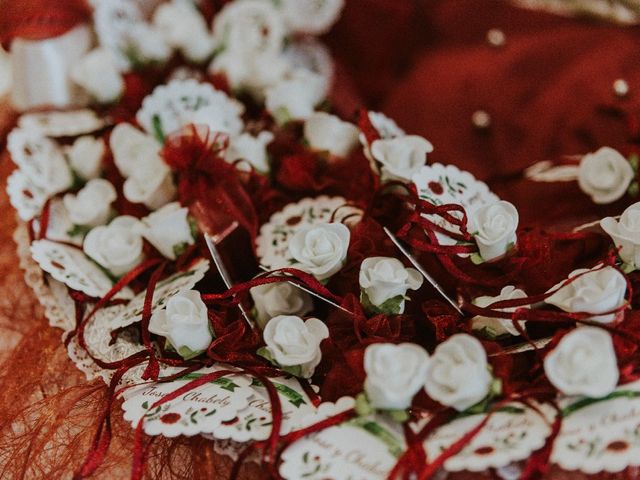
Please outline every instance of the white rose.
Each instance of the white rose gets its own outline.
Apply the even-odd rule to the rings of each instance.
[[[376,307],[380,307],[385,302],[396,297],[402,297],[397,310],[390,313],[399,314],[404,313],[405,302],[404,298],[408,289],[415,290],[419,289],[423,282],[423,277],[418,271],[412,268],[405,268],[402,262],[394,258],[386,257],[371,257],[365,259],[361,265],[359,276],[359,284],[371,304]]]
[[[606,396],[614,390],[618,382],[619,374],[615,352],[611,336],[608,332],[596,327],[583,327],[574,330],[563,337],[555,349],[544,358],[544,367],[545,373],[550,382],[561,392],[566,395],[583,395],[588,397],[597,398]]]
[[[188,219],[188,208],[180,206],[179,202],[173,202],[166,205],[142,219],[140,226],[140,233],[145,238],[165,257],[172,260],[177,258],[176,251],[181,249],[187,245],[193,245],[195,242],[191,232],[191,228]]]
[[[125,180],[123,187],[123,193],[126,199],[134,203],[141,203],[151,210],[157,209],[174,199],[176,192],[176,188],[174,184],[171,170],[164,162],[148,161],[143,163],[139,163],[130,177]]]
[[[479,207],[472,215],[470,221],[470,225],[471,229],[475,229],[474,237],[479,249],[480,256],[486,261],[490,261],[503,256],[517,241],[516,232],[519,221],[519,217],[518,212],[514,205],[506,201],[497,201],[497,202]]]
[[[456,334],[437,346],[430,360],[427,370],[427,377],[425,389],[429,396],[443,405],[452,407],[459,411],[463,411],[484,399],[489,393],[492,381],[492,377],[488,369],[486,353],[481,343],[475,338],[467,334]]]
[[[381,172],[383,180],[393,180],[410,181],[415,173],[417,173],[426,162],[427,154],[433,151],[433,145],[422,137],[414,135],[407,136],[375,140],[371,146],[371,156],[381,164]]]
[[[282,16],[271,3],[260,0],[244,0],[229,3],[215,16],[213,24],[213,32],[217,47],[234,52],[239,55],[269,52],[274,53],[281,51],[285,35],[285,28]]]
[[[337,117],[323,112],[316,112],[307,119],[304,126],[304,135],[313,150],[328,151],[333,155],[340,157],[347,157],[358,142],[359,129],[352,124],[344,121]]]
[[[282,0],[277,4],[283,14],[286,25],[291,32],[296,33],[302,33],[310,35],[321,35],[327,32],[340,16],[342,10],[345,4],[345,0]]]
[[[601,227],[613,240],[615,245],[618,249],[619,255],[623,262],[634,268],[640,268],[640,202],[630,206],[624,211],[619,220],[609,217],[602,219],[600,223]]]
[[[266,88],[273,86],[283,79],[290,70],[290,66],[286,58],[280,53],[267,52],[263,53],[246,53],[242,54],[229,50],[215,56],[209,67],[209,71],[213,73],[223,73],[233,90],[246,90],[258,100],[263,101]]]
[[[596,204],[612,203],[623,196],[634,177],[634,171],[628,160],[615,150],[609,147],[603,147],[594,153],[585,155],[581,160],[578,173],[578,183],[582,191],[589,195]]]
[[[310,318],[305,321],[296,316],[280,315],[271,319],[264,328],[263,335],[267,350],[275,362],[283,367],[301,367],[301,377],[310,378],[313,374],[316,366],[320,363],[322,355],[320,345],[323,339],[328,338],[329,332],[325,324],[316,318]]]
[[[88,135],[77,138],[73,144],[65,149],[65,153],[71,166],[78,176],[85,180],[89,180],[99,177],[102,170],[102,162],[106,149],[105,143],[102,138],[95,138]]]
[[[325,79],[320,75],[307,70],[297,69],[291,77],[281,81],[275,85],[266,89],[266,94],[265,105],[268,111],[281,123],[285,123],[289,120],[303,120],[311,116],[314,112],[314,108],[322,101],[326,94],[327,86]]]
[[[627,287],[625,276],[613,267],[609,266],[601,269],[590,271],[586,269],[578,269],[569,274],[569,279],[584,272],[588,272],[561,288],[545,300],[546,303],[553,305],[567,312],[582,312],[594,314],[591,320],[603,323],[613,322],[618,316],[614,313],[601,315],[617,309],[625,304],[625,295]],[[562,282],[551,289],[557,288]]]
[[[313,275],[320,281],[328,278],[339,271],[342,267],[346,258],[350,237],[350,231],[346,226],[340,223],[328,223],[302,228],[291,238],[288,249],[297,263],[293,266]]]
[[[230,139],[229,146],[225,154],[225,160],[231,164],[238,160],[244,160],[251,164],[256,170],[262,173],[268,173],[270,169],[268,160],[268,156],[266,147],[274,139],[274,135],[270,132],[266,131],[262,131],[255,137],[248,133],[241,134]],[[247,166],[239,162],[238,168],[247,170]]]
[[[159,155],[161,146],[153,137],[142,132],[128,123],[121,123],[114,128],[110,136],[110,146],[114,159],[114,163],[123,177],[128,178],[136,169],[138,165],[152,161],[157,162],[162,161]]]
[[[134,24],[127,33],[129,47],[137,60],[144,63],[155,62],[166,62],[173,52],[165,40],[159,29],[154,28],[147,24],[142,22]]]
[[[405,131],[398,126],[394,120],[379,112],[369,111],[367,115],[372,126],[374,127],[381,139],[390,139],[405,136]],[[362,143],[365,144],[364,137],[362,137]]]
[[[508,334],[515,336],[519,336],[520,334],[513,324],[512,320],[480,316],[475,316],[472,320],[472,326],[473,330],[480,330],[487,329],[491,336],[496,337],[501,335]],[[527,296],[523,290],[517,289],[513,286],[505,286],[498,296],[483,296],[475,298],[473,302],[476,305],[484,308],[499,301],[526,298]],[[499,308],[497,311],[506,312],[514,312],[518,307]],[[520,325],[524,326],[525,322],[521,320]]]
[[[186,290],[176,294],[167,301],[166,307],[153,313],[149,323],[149,332],[165,337],[176,351],[183,357],[189,358],[207,349],[213,340],[206,306],[202,300],[198,291],[192,290]]]
[[[386,343],[371,344],[366,348],[364,358],[364,367],[366,374],[364,387],[368,400],[373,408],[385,410],[403,410],[410,407],[413,397],[425,384],[429,359],[427,352],[420,346],[410,343],[404,343],[397,345]]]
[[[253,300],[256,313],[256,321],[261,328],[264,328],[268,321],[274,317],[282,315],[290,315],[303,316],[309,313],[313,308],[313,302],[311,296],[307,293],[286,282],[281,282],[261,285],[250,289],[250,294]]]
[[[73,81],[85,90],[99,103],[112,103],[120,97],[124,90],[125,85],[122,77],[117,67],[115,58],[111,52],[102,48],[98,48],[93,50],[86,55],[71,69],[70,76]]]
[[[92,227],[102,225],[108,221],[111,210],[111,203],[116,200],[117,196],[116,191],[112,184],[108,181],[103,179],[92,179],[76,194],[69,193],[64,196],[63,201],[71,222],[76,225],[84,225]]]
[[[84,252],[96,262],[116,276],[120,276],[128,272],[142,261],[144,257],[143,250],[143,241],[139,231],[139,220],[131,216],[120,216],[111,221],[108,226],[99,226],[92,229],[85,238],[83,246]]]
[[[213,37],[209,33],[206,22],[203,16],[191,2],[181,1],[174,1],[161,4],[154,12],[152,21],[154,26],[159,30],[168,44],[181,51],[186,58],[197,63],[205,61],[213,52],[215,46]]]

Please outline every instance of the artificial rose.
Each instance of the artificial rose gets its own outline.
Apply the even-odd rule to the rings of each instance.
[[[181,208],[179,202],[173,202],[166,205],[142,219],[140,226],[140,233],[145,238],[165,257],[172,260],[176,259],[188,245],[192,245],[196,242],[193,237],[188,219],[188,207]]]
[[[364,386],[367,398],[373,408],[385,410],[403,410],[409,407],[414,396],[425,384],[429,356],[423,348],[415,344],[409,343],[404,343],[397,345],[386,343],[371,344],[366,348],[364,356],[364,368],[367,375]]]
[[[375,140],[371,146],[371,156],[381,164],[381,173],[383,180],[393,180],[410,181],[415,173],[417,173],[426,162],[427,154],[433,151],[433,145],[422,137],[414,135],[405,136],[386,139]]]
[[[507,334],[515,336],[519,336],[520,334],[511,320],[481,316],[476,316],[472,318],[472,326],[473,330],[485,330],[493,338]],[[483,296],[475,298],[473,302],[477,306],[485,308],[492,304],[500,301],[524,298],[528,296],[523,290],[517,289],[513,286],[505,286],[498,296]],[[497,311],[508,312],[514,312],[518,307],[499,308]],[[520,325],[524,326],[525,322],[521,320]]]
[[[299,230],[291,239],[289,245],[289,250],[296,262],[293,266],[313,275],[319,280],[325,280],[340,270],[345,262],[350,238],[350,231],[343,223],[329,223],[305,227]]]
[[[168,44],[177,49],[189,60],[197,63],[201,63],[211,56],[215,47],[213,38],[209,33],[205,19],[193,3],[177,0],[161,4],[154,12],[152,21],[154,26],[159,30]]]
[[[73,224],[94,227],[105,224],[108,220],[111,212],[111,203],[116,200],[117,196],[116,190],[109,181],[102,179],[92,179],[76,194],[67,193],[63,199],[64,205]]]
[[[514,205],[506,201],[498,201],[494,203],[482,206],[474,211],[471,220],[470,227],[475,230],[474,237],[479,249],[479,253],[483,260],[490,261],[502,257],[517,241],[516,232],[518,226],[519,218],[518,212]]]
[[[306,121],[304,127],[304,135],[312,149],[322,151],[327,151],[331,154],[340,157],[347,157],[358,142],[359,129],[352,124],[348,122],[343,121],[336,116],[328,114],[324,112],[315,112]]]
[[[544,367],[545,373],[550,382],[561,392],[566,395],[582,395],[594,398],[598,398],[606,396],[614,390],[618,382],[619,374],[614,346],[611,336],[608,332],[596,327],[583,327],[574,330],[562,337],[561,342],[544,358]]]
[[[325,324],[316,318],[310,318],[304,321],[298,316],[281,315],[273,318],[266,324],[263,333],[267,353],[274,362],[278,365],[292,371],[291,367],[299,367],[299,377],[308,378],[312,376],[316,366],[320,363],[322,355],[320,347],[322,340],[329,337],[329,331]]]
[[[430,397],[443,405],[452,407],[459,411],[463,411],[483,400],[489,393],[492,381],[492,377],[489,371],[486,354],[482,345],[476,338],[464,333],[454,335],[436,347],[427,367],[427,379],[425,385],[425,390]]]
[[[106,149],[103,139],[93,137],[89,135],[77,138],[71,146],[65,148],[65,154],[72,168],[77,175],[85,180],[90,180],[99,177],[102,170],[102,162]]]
[[[151,162],[162,162],[160,155],[161,145],[151,136],[144,133],[128,123],[121,123],[114,128],[110,136],[110,147],[113,154],[115,164],[122,176],[128,178],[136,169],[139,164]]]
[[[109,50],[102,48],[98,48],[93,50],[83,57],[77,64],[72,67],[70,74],[70,78],[90,94],[98,103],[111,103],[117,100],[123,92],[125,87],[123,79],[118,69],[115,58]]]
[[[300,33],[308,35],[321,35],[327,32],[340,16],[342,10],[345,4],[345,0],[282,0],[277,4],[283,15],[285,23],[290,32],[295,33]]]
[[[367,114],[369,121],[376,131],[381,139],[390,139],[405,136],[404,130],[399,127],[394,120],[379,112],[369,111]],[[363,135],[361,138],[363,145],[367,143],[366,142]]]
[[[327,87],[325,79],[320,75],[307,70],[297,69],[290,78],[285,79],[266,89],[265,107],[281,123],[285,123],[290,120],[303,120],[313,115],[315,106],[321,102],[327,93]]]
[[[215,56],[209,67],[209,71],[213,73],[223,73],[231,88],[235,90],[245,90],[260,102],[264,101],[264,93],[265,89],[273,86],[283,79],[290,69],[289,63],[282,53],[278,52],[246,53],[242,54],[229,50]]]
[[[362,262],[359,275],[359,283],[366,300],[378,311],[389,314],[403,314],[405,306],[405,297],[408,289],[418,290],[423,282],[423,277],[418,271],[412,268],[406,268],[398,259],[387,257],[369,257]],[[384,309],[384,303],[394,301],[391,305]]]
[[[244,160],[250,164],[256,171],[263,173],[268,173],[270,169],[268,160],[267,145],[273,140],[274,136],[271,132],[266,131],[262,131],[255,137],[248,133],[241,134],[230,139],[229,146],[225,154],[225,160],[230,163],[234,163],[238,160]],[[241,162],[237,164],[239,169],[247,170],[247,166]]]
[[[210,327],[207,308],[202,300],[199,292],[195,290],[185,290],[174,295],[168,300],[164,309],[155,311],[150,320],[148,329],[152,333],[165,337],[174,349],[184,358],[190,358],[202,352],[208,348],[213,339]]]
[[[261,0],[246,0],[228,3],[215,17],[213,24],[213,32],[217,48],[227,50],[242,56],[269,52],[274,53],[281,51],[285,35],[285,28],[282,16],[271,2],[265,2]]]
[[[131,26],[127,33],[128,46],[132,54],[136,61],[141,63],[164,62],[168,60],[172,53],[172,50],[159,30],[145,23],[140,22]]]
[[[583,312],[593,314],[591,320],[603,323],[612,323],[618,316],[614,313],[608,313],[620,308],[625,304],[625,295],[627,287],[625,276],[613,267],[608,266],[603,268],[590,271],[586,269],[578,269],[569,274],[569,278],[580,276],[568,284],[562,287],[545,300],[546,303],[553,305],[567,312]],[[554,286],[551,290],[558,288],[563,282]]]
[[[162,162],[148,162],[139,164],[137,168],[125,182],[123,186],[123,193],[126,199],[134,203],[141,203],[152,210],[158,209],[175,198],[176,190],[170,168]]]
[[[309,294],[286,282],[259,285],[250,289],[250,293],[254,303],[256,320],[260,328],[264,328],[268,321],[276,316],[285,315],[290,315],[303,316],[309,313],[313,308],[313,301]]]
[[[142,237],[139,233],[139,220],[131,216],[120,216],[111,221],[108,226],[99,226],[92,229],[84,239],[83,249],[86,254],[96,262],[117,277],[125,274],[141,262],[144,258]]]
[[[606,204],[616,201],[624,195],[635,175],[631,164],[615,149],[608,147],[603,147],[594,153],[585,155],[581,160],[578,173],[578,183],[582,191],[589,195],[595,204]]]
[[[628,265],[631,269],[636,269],[640,267],[640,202],[630,206],[624,211],[619,220],[609,217],[602,219],[600,223],[601,228],[613,239],[615,245],[618,249],[618,253],[623,262]]]

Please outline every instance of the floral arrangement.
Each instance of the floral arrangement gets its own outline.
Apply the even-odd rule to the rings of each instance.
[[[325,32],[338,17],[342,1],[235,0],[213,14],[181,0],[162,3],[146,19],[131,1],[96,2],[93,17],[98,44],[73,65],[70,75],[91,108],[23,113],[6,146],[17,168],[8,181],[7,191],[24,227],[17,234],[52,295],[71,312],[63,326],[69,355],[89,377],[100,376],[110,385],[111,398],[100,421],[108,423],[113,399],[123,395],[125,416],[136,428],[133,479],[141,476],[145,460],[144,435],[206,435],[235,455],[237,469],[252,453],[275,478],[429,478],[441,471],[517,468],[522,479],[545,473],[554,464],[591,473],[620,470],[633,463],[639,444],[628,435],[629,422],[605,429],[597,421],[614,410],[637,416],[639,344],[636,289],[640,223],[640,206],[629,199],[637,193],[637,160],[607,147],[561,165],[537,164],[526,172],[533,181],[578,181],[588,203],[628,202],[623,214],[571,232],[548,233],[521,226],[517,209],[467,172],[427,160],[434,148],[427,139],[406,133],[382,113],[363,111],[342,119],[327,100],[332,74],[331,59],[313,36]],[[101,424],[93,448],[75,475],[81,479],[95,472],[110,438]],[[584,438],[599,428],[604,448],[583,448]],[[615,456],[601,453],[619,441]]]

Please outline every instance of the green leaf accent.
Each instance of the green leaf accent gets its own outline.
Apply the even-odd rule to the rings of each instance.
[[[355,409],[356,413],[360,416],[367,416],[373,413],[374,409],[369,402],[367,397],[364,392],[357,395],[355,400]]]
[[[298,365],[292,366],[285,366],[281,365],[274,359],[269,351],[266,347],[262,347],[257,350],[256,354],[264,358],[274,365],[278,367],[285,372],[289,373],[293,376],[303,378],[302,370],[302,366]]]
[[[276,110],[272,112],[272,115],[278,125],[284,125],[290,122],[292,118],[287,108],[280,106]]]
[[[640,165],[640,159],[637,154],[636,155],[635,153],[630,156],[628,160],[634,171],[637,172]]]
[[[485,263],[485,261],[478,252],[477,252],[470,254],[470,257],[469,257],[473,264],[478,265]]]
[[[623,273],[628,274],[636,270],[636,268],[634,264],[624,263],[624,261],[621,265],[621,271],[622,269]]]
[[[186,346],[182,346],[177,349],[176,350],[179,355],[185,360],[189,360],[194,358],[200,355],[204,352],[203,350],[199,351],[193,351],[187,347]]]
[[[403,301],[407,300],[407,297],[400,295],[390,298],[378,306],[372,304],[368,296],[364,290],[361,290],[360,300],[363,307],[369,315],[383,314],[390,315],[395,315],[399,314],[401,305]]]
[[[152,127],[154,135],[160,143],[165,143],[165,135],[163,130],[161,118],[158,114],[154,114],[152,118]]]
[[[85,236],[92,228],[92,227],[85,225],[78,225],[74,224],[74,226],[66,232],[70,237],[83,236]]]
[[[636,182],[632,182],[629,186],[627,190],[628,194],[633,197],[637,197],[640,193],[640,185]]]
[[[361,428],[374,436],[385,444],[392,455],[397,458],[404,452],[401,444],[395,436],[381,425],[374,421],[363,417],[358,417],[349,421],[351,425]]]
[[[146,410],[149,408],[149,404],[148,401],[145,401],[144,403],[143,401],[142,408]]]
[[[195,218],[190,215],[188,215],[187,220],[189,225],[191,237],[196,241],[199,236],[199,231],[197,222]]]
[[[388,412],[391,418],[395,421],[399,423],[403,423],[410,419],[408,412],[405,410],[389,410]]]
[[[618,398],[628,398],[630,399],[640,397],[640,391],[620,390],[619,391],[615,391],[605,397],[595,398],[586,397],[562,409],[561,415],[564,419],[576,411],[597,403]]]
[[[187,242],[184,242],[179,244],[175,244],[173,247],[173,252],[176,257],[179,257],[185,252],[189,245]]]

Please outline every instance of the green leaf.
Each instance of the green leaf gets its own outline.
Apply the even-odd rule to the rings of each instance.
[[[628,194],[633,197],[637,197],[640,193],[640,185],[636,182],[632,182],[629,186],[627,190]]]
[[[390,315],[395,315],[399,314],[401,308],[402,302],[408,299],[404,296],[400,295],[390,298],[378,306],[372,304],[368,296],[364,290],[361,290],[360,300],[363,307],[369,315],[383,314]]]
[[[92,228],[92,227],[85,225],[75,225],[74,223],[74,226],[66,232],[70,237],[83,236],[85,236]]]
[[[179,244],[175,244],[173,247],[173,252],[176,257],[179,257],[185,252],[189,245],[187,242],[184,242]]]
[[[410,419],[408,412],[405,410],[389,410],[388,412],[391,418],[395,421],[399,423],[403,423]]]
[[[280,106],[276,110],[272,112],[272,115],[278,125],[284,125],[290,122],[292,118],[287,108]]]
[[[364,392],[357,395],[355,400],[355,409],[356,413],[360,416],[368,416],[374,412],[374,408],[371,406],[365,393]]]
[[[187,347],[185,346],[181,346],[176,350],[179,355],[185,360],[188,360],[196,357],[202,354],[205,351],[193,351]]]
[[[289,373],[293,376],[303,378],[302,366],[298,365],[292,366],[282,366],[274,359],[269,351],[266,347],[262,347],[257,350],[256,354],[264,358],[274,365],[278,367],[285,372]]]
[[[152,126],[154,135],[160,143],[164,143],[165,139],[165,135],[163,130],[161,118],[158,114],[154,114],[152,118]]]
[[[636,155],[635,153],[630,156],[628,160],[633,169],[633,170],[637,172],[640,164],[640,159],[637,154]]]
[[[475,265],[479,265],[485,263],[485,261],[478,252],[474,252],[476,253],[472,253],[469,258]]]

